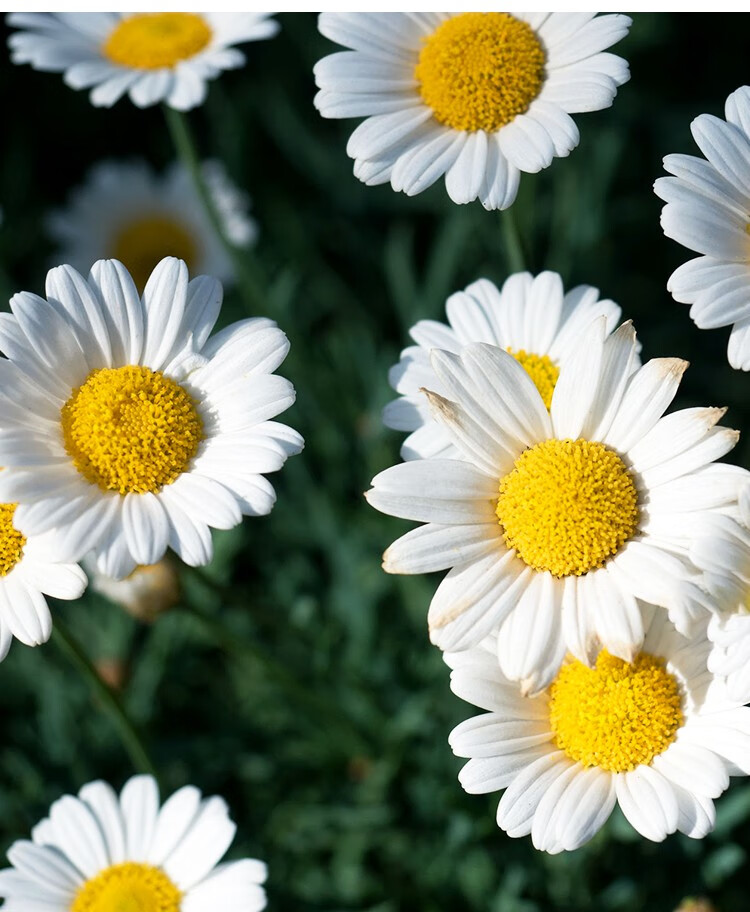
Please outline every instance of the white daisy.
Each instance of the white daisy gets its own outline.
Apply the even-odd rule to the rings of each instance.
[[[528,371],[548,409],[561,365],[575,348],[576,342],[594,318],[604,314],[608,333],[616,327],[622,310],[612,300],[600,300],[597,289],[584,284],[565,294],[560,275],[548,271],[533,277],[528,273],[518,273],[509,277],[500,291],[491,281],[481,279],[447,299],[446,310],[450,326],[431,320],[420,320],[409,332],[416,344],[405,349],[399,362],[389,373],[390,384],[402,396],[385,406],[383,422],[392,429],[411,432],[401,448],[403,459],[424,458],[437,455],[458,457],[458,451],[441,425],[433,419],[426,399],[420,391],[423,386],[444,396],[444,391],[430,364],[429,354],[433,347],[457,353],[466,343],[481,342],[496,345],[512,354]]]
[[[84,566],[91,564],[90,579],[91,588],[122,608],[134,617],[148,624],[156,620],[158,616],[178,604],[180,596],[180,588],[179,577],[173,561],[168,558],[164,558],[153,565],[140,565],[122,580],[115,580],[97,571],[95,561],[84,560]]]
[[[273,321],[263,318],[242,320],[209,337],[219,313],[222,296],[221,283],[204,275],[190,281],[183,261],[168,257],[155,268],[140,299],[128,271],[116,260],[97,261],[87,280],[66,264],[48,272],[45,300],[24,291],[11,300],[12,314],[0,314],[0,348],[7,356],[0,393],[0,466],[0,497],[18,504],[14,522],[26,536],[49,532],[67,559],[74,560],[94,551],[99,571],[117,579],[129,575],[137,564],[155,564],[170,545],[189,565],[205,564],[212,558],[211,528],[229,529],[243,517],[268,514],[275,500],[274,490],[261,473],[276,471],[304,445],[298,433],[269,419],[291,406],[296,395],[290,382],[272,373],[286,357],[289,342]]]
[[[59,246],[54,262],[67,262],[80,271],[86,271],[92,262],[104,258],[118,259],[125,265],[141,291],[155,266],[166,256],[174,256],[185,261],[191,274],[212,275],[226,286],[235,279],[233,265],[207,217],[189,174],[181,164],[175,163],[162,175],[158,175],[144,162],[122,163],[108,161],[97,164],[91,171],[85,184],[72,192],[68,208],[50,213],[46,229]],[[232,184],[220,162],[210,161],[203,164],[203,174],[222,222],[225,235],[235,247],[246,248],[254,241],[257,233],[255,223],[247,214],[247,197]]]
[[[82,787],[77,797],[67,794],[53,803],[48,816],[33,828],[30,840],[17,840],[6,853],[12,867],[0,871],[0,891],[6,912],[112,912],[116,910],[171,912],[258,912],[267,906],[265,893],[266,865],[252,858],[218,864],[232,842],[236,831],[223,798],[204,798],[195,786],[182,787],[160,807],[158,786],[151,776],[136,776],[126,783],[119,797],[109,784],[98,780]]]
[[[502,674],[491,650],[481,647],[446,657],[453,670],[451,687],[459,697],[489,712],[461,723],[451,734],[450,743],[457,756],[470,758],[458,777],[467,793],[486,793],[505,789],[497,810],[497,824],[513,838],[530,834],[535,848],[552,853],[576,849],[595,835],[617,803],[633,827],[648,840],[660,841],[677,830],[693,838],[702,838],[714,827],[714,800],[728,787],[730,775],[750,774],[750,710],[731,700],[705,667],[710,647],[703,623],[689,641],[674,631],[661,611],[655,610],[640,650],[627,663],[603,650],[591,668],[569,656],[548,689],[533,697],[525,696]]]
[[[10,35],[11,60],[18,64],[29,63],[37,70],[64,73],[64,82],[75,89],[92,88],[90,98],[92,105],[110,107],[127,92],[135,105],[143,108],[162,102],[177,110],[190,110],[205,100],[208,80],[216,78],[222,71],[243,66],[246,56],[232,45],[273,37],[278,30],[278,22],[268,18],[270,13],[241,12],[237,13],[206,12],[92,13],[69,12],[53,13],[14,12],[7,17],[8,24],[23,30]]]
[[[727,97],[725,109],[726,122],[710,114],[699,115],[691,125],[693,137],[707,160],[683,154],[665,156],[664,166],[674,177],[657,179],[654,190],[668,204],[662,209],[661,224],[666,235],[701,256],[686,262],[671,275],[667,286],[676,301],[691,304],[690,316],[699,328],[708,329],[732,325],[728,348],[728,362],[736,369],[750,371],[750,209],[750,87],[744,86]]]
[[[626,35],[632,20],[622,15],[472,12],[468,13],[321,13],[319,20],[320,33],[349,50],[325,57],[313,68],[318,88],[314,105],[327,118],[367,117],[351,136],[346,151],[354,161],[354,174],[368,185],[387,183],[410,196],[421,192],[445,175],[446,190],[455,203],[467,203],[479,198],[486,209],[507,209],[515,200],[521,171],[535,173],[550,165],[554,157],[566,157],[578,144],[579,132],[570,114],[610,107],[620,85],[630,78],[626,60],[603,51]]]
[[[602,647],[628,661],[641,646],[644,634],[639,600],[666,607],[679,630],[687,633],[694,618],[705,613],[706,598],[695,583],[699,574],[688,559],[689,546],[713,510],[737,511],[737,493],[749,475],[742,468],[710,464],[735,446],[738,433],[716,425],[724,410],[694,407],[661,417],[676,393],[686,362],[672,358],[651,360],[633,373],[637,340],[629,322],[607,337],[605,317],[594,320],[560,371],[549,412],[527,371],[509,353],[488,344],[466,345],[458,354],[434,349],[430,361],[445,394],[424,390],[434,415],[461,453],[462,459],[433,458],[397,464],[376,476],[366,497],[373,506],[387,514],[426,523],[397,540],[384,554],[384,570],[395,573],[423,573],[451,568],[433,597],[428,620],[433,641],[445,650],[466,649],[498,629],[499,660],[504,673],[530,691],[544,689],[553,678],[567,650],[582,661],[592,661]]]
[[[48,536],[25,536],[15,526],[16,503],[0,503],[0,661],[6,657],[13,637],[29,646],[40,645],[48,640],[52,629],[52,619],[45,596],[68,600],[80,597],[86,587],[87,577],[80,567],[73,563],[60,563],[58,553]],[[6,366],[0,361],[0,373]]]

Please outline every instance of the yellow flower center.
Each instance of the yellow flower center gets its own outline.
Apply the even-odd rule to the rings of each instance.
[[[108,255],[121,261],[129,271],[138,289],[142,291],[155,266],[165,257],[172,256],[184,260],[190,273],[194,271],[198,253],[198,246],[195,239],[187,229],[172,218],[159,215],[149,215],[127,223],[121,227],[111,243],[111,249]]]
[[[26,541],[26,537],[13,526],[13,519],[17,503],[2,503],[0,507],[0,577],[6,576],[21,559]]]
[[[77,893],[70,908],[70,912],[180,912],[182,894],[167,876],[158,868],[142,863],[127,862],[110,866],[84,883]]]
[[[576,660],[564,665],[549,689],[549,712],[556,745],[572,759],[588,767],[596,766],[611,772],[627,772],[640,765],[647,765],[674,741],[683,721],[679,688],[676,678],[666,669],[663,659],[641,652],[631,664],[604,651],[600,653],[594,668],[590,668]]]
[[[557,577],[584,574],[602,565],[636,532],[640,516],[637,491],[633,479],[620,457],[601,443],[584,440],[552,439],[538,444],[524,451],[515,462],[513,470],[501,480],[496,512],[508,547],[514,549],[527,565],[538,571],[548,571]]]
[[[533,381],[548,411],[551,406],[552,396],[560,371],[559,367],[546,355],[539,356],[521,349],[516,351],[508,346],[507,351],[522,365]]]
[[[526,23],[505,12],[471,12],[456,15],[442,23],[426,40],[414,72],[422,99],[431,109],[439,122],[459,131],[496,131],[527,110],[540,91],[544,82],[545,52],[533,29]]]
[[[205,48],[212,40],[212,31],[202,15],[190,12],[160,12],[156,13],[138,13],[121,20],[108,37],[102,49],[104,56],[116,64],[138,69],[156,69],[173,66],[180,61],[193,57]]]
[[[60,412],[65,446],[79,472],[91,483],[106,491],[116,491],[120,494],[154,492],[175,481],[189,466],[203,437],[203,424],[194,401],[185,389],[161,372],[138,366],[125,366],[120,368],[93,370],[82,386],[76,388]]]

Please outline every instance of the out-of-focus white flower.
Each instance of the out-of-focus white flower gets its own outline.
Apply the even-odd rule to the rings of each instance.
[[[91,588],[122,607],[135,618],[148,623],[153,622],[157,617],[177,604],[180,597],[180,587],[178,574],[173,561],[168,558],[164,558],[153,565],[140,565],[128,576],[121,580],[116,580],[98,572],[94,561],[84,561],[84,565],[91,564],[90,575]]]
[[[168,255],[184,260],[190,273],[214,276],[226,286],[235,280],[233,265],[207,216],[188,171],[176,162],[162,175],[158,175],[144,162],[121,162],[104,161],[94,167],[83,185],[75,189],[66,208],[51,213],[47,219],[48,232],[58,245],[54,261],[68,263],[81,272],[86,272],[92,263],[100,259],[117,259],[125,265],[141,292],[155,266]],[[256,223],[247,213],[248,199],[229,179],[220,161],[210,161],[203,164],[203,174],[222,222],[225,236],[237,247],[249,247],[257,236]]]
[[[7,17],[8,24],[21,29],[8,38],[13,63],[29,63],[37,70],[63,73],[65,82],[74,89],[91,89],[90,100],[93,105],[109,107],[127,93],[136,106],[143,108],[162,102],[178,110],[187,110],[203,103],[207,92],[207,83],[225,70],[241,67],[245,61],[245,55],[232,45],[273,37],[278,30],[278,23],[266,13],[242,12],[235,13],[197,12],[97,13],[73,12],[52,13],[14,12]]]

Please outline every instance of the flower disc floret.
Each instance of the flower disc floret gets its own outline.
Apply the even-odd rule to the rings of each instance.
[[[173,256],[185,261],[190,272],[194,271],[198,255],[198,249],[195,239],[188,230],[174,219],[159,215],[150,215],[132,221],[122,226],[113,239],[110,256],[122,262],[131,274],[137,287],[143,290],[150,275],[160,261],[166,256]]]
[[[554,439],[542,442],[524,451],[516,460],[513,470],[501,479],[496,511],[508,547],[515,550],[524,562],[537,571],[548,571],[557,577],[584,574],[605,564],[637,530],[640,516],[637,491],[633,478],[620,457],[602,443],[584,440]]]
[[[65,446],[79,472],[91,483],[106,491],[115,491],[121,494],[155,492],[174,481],[188,469],[203,437],[203,424],[193,399],[185,389],[163,373],[143,366],[130,366],[93,370],[85,382],[76,389],[60,411]]]
[[[683,723],[680,689],[676,677],[667,670],[663,659],[646,653],[640,653],[631,664],[611,655],[605,650],[600,653],[594,669],[574,660],[563,666],[549,690],[549,714],[556,745],[572,759],[586,767],[597,767],[610,772],[626,772],[651,763],[654,757],[664,752],[674,740]]]
[[[180,912],[182,893],[159,868],[143,863],[126,862],[109,867],[90,879],[80,888],[71,906],[71,912]]]
[[[523,349],[515,350],[508,346],[507,351],[522,365],[533,381],[548,411],[550,407],[554,390],[560,371],[559,367],[552,361],[548,355],[537,355]]]
[[[415,72],[421,97],[439,122],[456,130],[495,132],[526,111],[543,87],[545,68],[545,52],[533,29],[526,23],[508,13],[498,12],[471,12],[459,14],[443,22],[426,41],[420,53]]]
[[[26,543],[26,537],[13,526],[13,519],[17,503],[2,503],[0,507],[0,577],[6,576],[21,559],[23,555],[23,549]]]
[[[108,37],[102,49],[104,56],[115,64],[140,69],[156,69],[173,66],[179,62],[193,57],[200,52],[211,42],[213,35],[212,30],[201,15],[188,12],[137,13],[122,20]]]

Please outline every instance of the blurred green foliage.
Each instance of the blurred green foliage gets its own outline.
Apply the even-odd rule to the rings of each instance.
[[[280,497],[272,515],[216,536],[216,557],[209,569],[184,573],[184,606],[146,628],[91,592],[78,602],[53,606],[95,659],[121,665],[124,699],[159,769],[165,795],[188,781],[227,797],[240,830],[231,855],[248,854],[268,860],[270,909],[333,912],[460,909],[493,912],[672,910],[684,895],[708,895],[721,912],[745,909],[750,787],[738,780],[720,801],[716,831],[700,844],[678,835],[659,846],[642,840],[617,813],[590,846],[553,858],[533,851],[529,839],[510,840],[494,824],[496,796],[469,797],[461,790],[446,735],[473,710],[452,696],[440,654],[428,642],[424,617],[437,578],[390,578],[380,570],[380,553],[407,525],[369,510],[361,495],[374,473],[398,460],[399,436],[381,428],[380,409],[391,396],[385,376],[418,317],[443,318],[445,296],[482,275],[502,282],[507,273],[499,214],[451,204],[441,183],[412,200],[385,187],[367,188],[354,179],[344,146],[354,122],[323,121],[313,108],[312,64],[335,48],[319,36],[312,15],[283,15],[279,37],[247,47],[248,65],[213,83],[207,104],[190,116],[203,154],[222,157],[235,180],[251,193],[262,234],[256,254],[267,283],[266,314],[276,318],[291,338],[291,353],[282,370],[298,387],[298,404],[283,418],[303,433],[308,446],[273,479]],[[677,404],[730,405],[729,423],[746,426],[749,378],[730,370],[725,357],[727,331],[699,332],[665,290],[667,276],[688,254],[660,234],[658,201],[650,189],[665,153],[694,151],[688,124],[700,112],[722,113],[725,96],[747,80],[747,16],[636,14],[632,34],[615,49],[631,62],[632,77],[609,110],[579,117],[581,147],[539,175],[524,177],[515,211],[529,245],[529,268],[561,270],[566,284],[594,283],[636,321],[646,357],[676,355],[693,360]],[[145,157],[160,168],[173,157],[161,112],[121,102],[110,111],[91,108],[85,93],[67,89],[60,77],[13,66],[0,60],[0,96],[4,118],[0,176],[0,292],[41,291],[52,251],[43,237],[42,220],[100,158]],[[25,835],[57,796],[99,776],[119,786],[132,771],[111,721],[53,643],[33,650],[15,644],[0,671],[0,848]],[[228,294],[221,324],[246,316],[238,294]],[[734,457],[748,465],[747,444]]]

